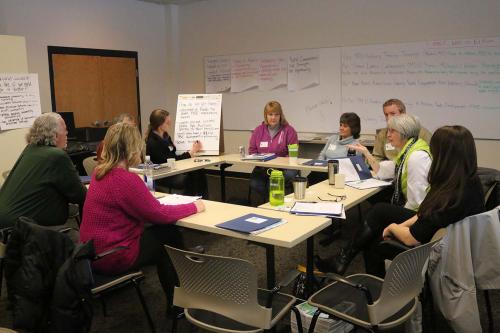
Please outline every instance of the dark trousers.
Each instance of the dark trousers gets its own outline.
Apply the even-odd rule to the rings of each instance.
[[[176,225],[153,225],[145,228],[140,241],[140,251],[137,259],[132,268],[134,270],[140,269],[145,266],[154,265],[157,267],[157,272],[162,288],[165,293],[167,301],[167,307],[170,308],[173,301],[173,292],[174,286],[178,284],[178,278],[171,261],[164,247],[165,244],[178,248],[184,248],[182,234]]]
[[[259,167],[255,167],[251,174],[250,185],[250,204],[253,206],[258,206],[265,203],[269,201],[269,175],[267,174],[268,168]],[[285,195],[293,192],[293,188],[292,181],[294,177],[298,175],[298,171],[286,169],[287,170],[278,169],[283,171],[285,182]]]
[[[385,271],[384,260],[388,259],[392,260],[400,251],[395,249],[391,250],[381,248],[379,244],[382,239],[383,230],[389,225],[393,223],[399,224],[414,216],[417,212],[401,207],[386,203],[378,203],[368,212],[366,219],[366,223],[371,230],[372,237],[367,241],[363,247],[363,253],[365,265],[365,269],[367,273],[381,277],[384,277]]]

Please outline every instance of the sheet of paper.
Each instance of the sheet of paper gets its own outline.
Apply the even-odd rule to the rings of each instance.
[[[203,155],[217,155],[219,151],[221,116],[222,94],[180,94],[178,97],[177,111],[175,125],[175,135],[174,142],[177,148],[177,153],[182,153],[191,149],[193,142],[199,140],[202,144],[202,151],[198,154]]]
[[[205,57],[205,93],[219,93],[229,91],[231,86],[231,60],[230,56],[217,56],[213,57]]]
[[[357,189],[366,189],[380,187],[388,186],[392,184],[391,182],[380,180],[374,178],[370,178],[370,179],[356,181],[350,182],[346,182],[346,185]]]
[[[344,158],[346,159],[338,159],[339,163],[339,173],[344,174],[345,176],[345,182],[358,181],[360,180],[358,173],[355,168],[350,159],[348,158]]]
[[[308,214],[327,215],[341,215],[343,208],[343,204],[336,202],[304,202],[296,201],[291,211],[295,212]]]
[[[170,205],[176,205],[192,203],[196,201],[197,200],[201,199],[201,196],[187,196],[175,194],[170,195],[164,196],[158,199],[159,202],[163,204]]]
[[[302,50],[300,51],[290,52],[288,63],[288,91],[298,91],[304,89],[311,88],[320,84],[320,58],[318,50]]]
[[[18,74],[2,73],[0,76],[0,130],[4,130],[30,127],[35,119],[41,114],[41,108],[38,81],[38,74]]]

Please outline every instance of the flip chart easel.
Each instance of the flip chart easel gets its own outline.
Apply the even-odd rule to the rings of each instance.
[[[198,155],[219,155],[223,150],[223,134],[221,111],[222,98],[222,94],[179,94],[178,99],[175,127],[175,133],[174,142],[179,152],[189,151],[193,143],[198,140],[202,143],[202,150]]]

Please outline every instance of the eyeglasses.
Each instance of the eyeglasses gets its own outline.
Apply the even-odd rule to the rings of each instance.
[[[345,195],[337,195],[329,193],[326,193],[334,198],[330,199],[324,199],[318,196],[318,199],[321,201],[338,202],[345,200],[348,197]]]

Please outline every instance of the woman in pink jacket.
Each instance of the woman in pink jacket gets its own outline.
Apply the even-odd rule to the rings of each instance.
[[[143,267],[147,265],[156,265],[159,278],[163,289],[167,297],[167,306],[172,305],[173,286],[178,279],[162,244],[169,244],[176,247],[183,247],[181,234],[174,224],[179,219],[205,210],[202,201],[174,206],[161,204],[149,191],[142,179],[127,169],[140,163],[144,144],[137,127],[127,123],[118,123],[109,128],[105,137],[103,159],[93,173],[83,210],[83,220],[80,230],[80,241],[85,242],[93,240],[96,252],[100,253],[119,246],[125,246],[124,250],[118,251],[95,262],[93,266],[99,272],[112,275]],[[154,225],[145,229],[145,222]]]
[[[282,110],[280,103],[276,101],[271,101],[266,104],[264,110],[264,120],[261,125],[257,126],[254,130],[250,139],[249,146],[249,154],[262,153],[274,153],[280,157],[288,157],[288,144],[298,144],[298,138],[297,133],[293,127],[287,122]],[[268,185],[269,177],[267,174],[267,168],[257,167],[252,172],[250,184],[251,190],[251,204],[257,206],[269,201],[269,183]],[[291,179],[297,175],[297,170],[284,170],[286,191],[291,192]]]

